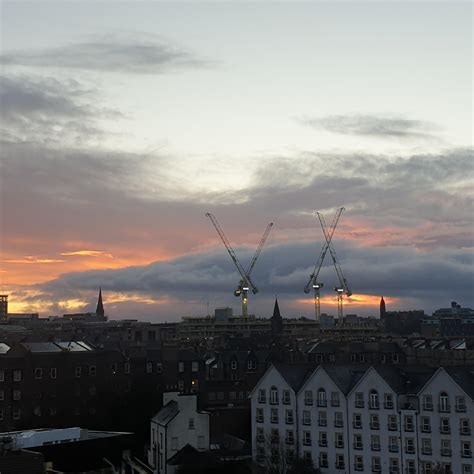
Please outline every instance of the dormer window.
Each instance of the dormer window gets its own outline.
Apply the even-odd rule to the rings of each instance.
[[[254,359],[248,359],[247,364],[248,371],[249,370],[256,370],[257,366],[256,360]]]
[[[237,370],[238,365],[237,360],[233,359],[235,360],[231,360],[231,370]]]

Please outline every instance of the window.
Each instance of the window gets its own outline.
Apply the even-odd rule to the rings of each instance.
[[[191,368],[192,372],[198,372],[199,366],[198,361],[192,361],[192,366]]]
[[[421,470],[422,474],[432,474],[432,463],[429,461],[422,461],[421,464]]]
[[[432,454],[432,450],[431,439],[427,438],[422,438],[422,454],[426,455],[430,455]]]
[[[468,419],[461,419],[460,422],[460,434],[463,435],[470,435],[471,433],[470,424],[470,420]]]
[[[0,382],[3,382],[5,378],[5,374],[3,369],[1,370],[0,371]]]
[[[423,395],[422,402],[423,410],[428,411],[432,411],[433,409],[433,399],[432,395]]]
[[[229,399],[234,401],[235,400],[237,399],[237,392],[233,391],[229,392]]]
[[[191,430],[194,430],[195,428],[195,421],[193,417],[190,417],[189,420],[188,424],[188,428]]]
[[[466,406],[465,397],[463,396],[456,396],[455,400],[456,406],[456,411],[459,412],[465,412],[466,410]]]
[[[184,390],[184,381],[182,380],[178,380],[178,390],[181,392],[185,391]]]
[[[17,401],[21,399],[21,391],[19,390],[13,390],[13,400]]]
[[[293,410],[286,410],[286,424],[293,424],[294,420],[293,414]]]
[[[76,378],[80,378],[81,376],[82,370],[83,369],[79,366],[75,368],[75,376]]]
[[[3,409],[0,409],[0,421],[3,421],[4,419],[4,413]]]
[[[440,432],[444,434],[449,434],[450,432],[450,425],[449,418],[441,418],[440,421]]]
[[[375,390],[371,390],[369,396],[369,408],[372,409],[379,409],[379,396],[377,391]]]
[[[354,456],[354,469],[357,471],[362,471],[364,470],[363,457],[359,455],[355,455],[357,456]]]
[[[380,451],[380,436],[378,435],[371,435],[371,449],[374,451]]]
[[[355,407],[358,408],[363,408],[364,406],[364,394],[361,392],[357,392],[355,395]]]
[[[335,447],[338,448],[343,448],[344,446],[344,441],[343,434],[341,433],[335,433]]]
[[[89,375],[91,376],[95,376],[96,374],[96,366],[89,366]]]
[[[439,396],[439,404],[438,408],[439,412],[443,412],[445,413],[450,411],[449,397],[447,393],[445,392],[441,392]]]
[[[451,454],[451,443],[449,439],[442,439],[441,442],[441,455],[444,456],[450,456]]]
[[[323,468],[327,468],[328,466],[328,456],[326,452],[320,452],[319,455],[319,467]]]
[[[51,367],[53,368],[50,368],[50,378],[52,379],[56,379],[57,375],[57,369],[55,367]]]
[[[392,362],[396,364],[397,363],[399,362],[399,358],[398,354],[392,354]]]
[[[306,390],[304,393],[304,404],[307,405],[313,405],[313,392],[310,390]]]
[[[35,380],[36,379],[41,379],[42,377],[42,368],[35,368],[34,373]]]
[[[117,372],[118,366],[117,368],[117,363],[113,363],[112,365],[111,363],[111,371],[113,375],[114,373],[114,376]]]
[[[365,358],[364,354],[359,354],[359,361],[360,363],[364,363],[365,362]]]
[[[276,405],[279,403],[278,396],[278,391],[276,387],[274,386],[272,386],[270,390],[270,403],[274,405]]]
[[[473,465],[471,464],[463,464],[462,467],[462,474],[472,474]]]
[[[312,455],[310,451],[304,451],[303,454],[303,459],[308,462],[312,462]]]
[[[461,444],[461,456],[464,458],[470,458],[472,455],[471,446],[471,442],[469,441],[462,441]]]
[[[130,364],[129,362],[125,362],[124,365],[124,373],[126,374],[130,374]]]
[[[278,409],[271,408],[271,423],[278,423],[279,420],[278,415]]]
[[[256,370],[257,368],[257,364],[255,359],[248,359],[247,364],[247,369],[250,370]]]
[[[404,430],[408,432],[410,432],[414,431],[414,420],[412,415],[404,415]]]
[[[390,458],[389,465],[389,470],[390,474],[394,474],[399,472],[399,463],[397,458]]]
[[[184,371],[184,362],[180,361],[178,364],[178,371],[179,373],[183,373]]]
[[[291,465],[295,460],[295,451],[292,449],[287,449],[286,453],[287,463]]]
[[[3,401],[5,399],[4,394],[4,390],[0,390],[0,401]]]
[[[261,446],[260,446],[258,447],[257,448],[257,454],[256,458],[257,462],[261,463],[265,461],[265,448]]]
[[[378,430],[380,427],[379,416],[375,414],[371,414],[370,417],[370,428],[373,430]]]
[[[385,364],[386,362],[386,358],[385,354],[380,354],[380,362],[381,364]]]
[[[257,408],[256,411],[256,422],[261,423],[265,422],[264,421],[264,414],[263,409],[259,408]]]
[[[326,407],[327,405],[326,391],[322,388],[321,387],[318,391],[318,406],[321,407]]]
[[[147,362],[146,365],[146,372],[147,374],[151,374],[153,371],[153,363],[151,362]]]
[[[380,457],[372,457],[372,472],[381,472],[381,462]]]
[[[14,420],[17,420],[21,418],[21,409],[19,408],[13,408],[13,413],[12,415]]]
[[[430,433],[431,431],[431,427],[430,418],[428,417],[421,417],[421,431],[424,433]]]
[[[19,369],[15,369],[14,372],[14,377],[13,379],[15,382],[23,380],[22,379],[22,371]]]
[[[304,410],[303,413],[303,425],[311,425],[311,412],[308,410]]]
[[[256,439],[257,443],[265,442],[264,441],[264,429],[259,427],[256,431]]]
[[[329,362],[334,363],[336,359],[335,354],[330,354],[329,357]]]
[[[325,432],[319,432],[319,446],[322,447],[327,447],[328,445],[327,433]]]
[[[198,379],[192,379],[191,384],[191,392],[193,393],[197,393],[199,389],[199,383]]]
[[[200,450],[204,450],[205,448],[205,437],[201,435],[202,436],[198,436],[198,449]]]
[[[178,450],[178,437],[172,437],[171,440],[171,450]]]
[[[397,417],[394,415],[389,415],[388,418],[388,428],[390,431],[394,431],[398,430],[398,426]]]
[[[390,436],[389,439],[389,451],[392,452],[398,452],[398,438],[393,436]]]
[[[340,454],[337,454],[336,457],[336,468],[339,469],[345,469],[345,466],[344,455]]]
[[[385,393],[384,396],[384,408],[387,409],[393,409],[394,407],[393,395],[388,393]]]
[[[309,431],[303,431],[303,445],[307,446],[311,446],[312,442],[311,441],[311,432]]]
[[[319,411],[318,416],[318,425],[323,427],[327,426],[327,416],[325,411]]]
[[[280,439],[279,437],[279,433],[278,429],[272,429],[271,432],[271,442],[274,443],[278,443]]]
[[[259,389],[258,392],[258,403],[266,403],[266,390],[264,389]]]
[[[294,443],[294,434],[293,430],[287,430],[286,433],[286,444],[291,445],[295,444]]]
[[[362,418],[361,414],[357,413],[354,413],[353,416],[353,427],[357,429],[363,428],[362,427]]]
[[[405,452],[408,454],[412,454],[416,451],[415,450],[414,438],[405,438]]]
[[[282,395],[282,403],[285,404],[290,404],[290,391],[288,390],[283,390]]]
[[[331,405],[334,407],[339,407],[340,405],[339,393],[337,392],[331,392]]]
[[[409,474],[416,474],[415,460],[407,460],[406,463],[406,473]]]
[[[355,450],[362,450],[363,448],[362,435],[358,434],[354,434],[354,441],[353,446]]]
[[[156,372],[159,374],[163,373],[163,364],[160,360],[159,362],[156,362]]]
[[[334,415],[334,426],[337,427],[343,427],[344,423],[343,422],[343,416],[342,412],[335,412]]]
[[[356,363],[357,361],[357,355],[355,354],[351,354],[351,361],[352,363]]]

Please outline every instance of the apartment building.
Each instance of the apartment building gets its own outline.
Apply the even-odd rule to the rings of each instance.
[[[435,467],[440,467],[445,474],[473,474],[473,461],[472,455],[474,416],[474,372],[466,368],[437,368],[390,367],[318,366],[310,368],[302,366],[272,365],[251,393],[252,425],[252,451],[254,460],[261,465],[279,461],[290,463],[296,456],[308,459],[325,474],[342,473],[431,474]]]

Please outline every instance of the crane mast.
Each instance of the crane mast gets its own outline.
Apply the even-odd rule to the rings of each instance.
[[[323,283],[318,281],[318,277],[333,236],[341,215],[345,208],[341,208],[336,211],[329,229],[327,239],[325,233],[325,243],[322,248],[318,259],[309,280],[304,289],[304,293],[309,293],[312,286],[314,290],[314,295],[315,317],[318,323],[320,320],[320,290],[323,286]],[[315,213],[319,216],[319,212]]]
[[[240,275],[241,279],[236,290],[233,292],[236,297],[241,297],[242,303],[242,315],[244,318],[248,318],[248,293],[250,289],[254,295],[259,292],[258,288],[251,279],[250,275],[253,270],[269,234],[273,226],[273,223],[269,223],[262,236],[258,245],[255,253],[250,263],[247,271],[243,268],[234,251],[222,228],[214,215],[210,213],[206,213],[206,217],[208,217],[216,230]]]

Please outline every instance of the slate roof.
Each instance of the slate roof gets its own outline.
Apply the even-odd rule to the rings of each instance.
[[[153,418],[154,421],[163,426],[165,426],[179,413],[178,404],[176,401],[172,400],[163,407]]]
[[[349,366],[327,365],[329,366],[323,366],[324,369],[340,390],[341,390],[346,396],[359,380],[360,380],[367,370],[367,368],[362,369],[357,367]]]
[[[453,367],[446,367],[445,370],[462,389],[474,400],[474,368],[462,367],[463,368]]]
[[[214,465],[218,463],[218,459],[211,452],[207,451],[199,451],[189,444],[186,444],[183,448],[173,455],[167,462],[168,465],[179,466],[188,466],[205,465],[210,466]]]
[[[280,374],[294,391],[297,392],[298,390],[310,375],[311,375],[315,368],[315,364],[304,364],[298,365],[280,364],[278,363],[273,365]]]

